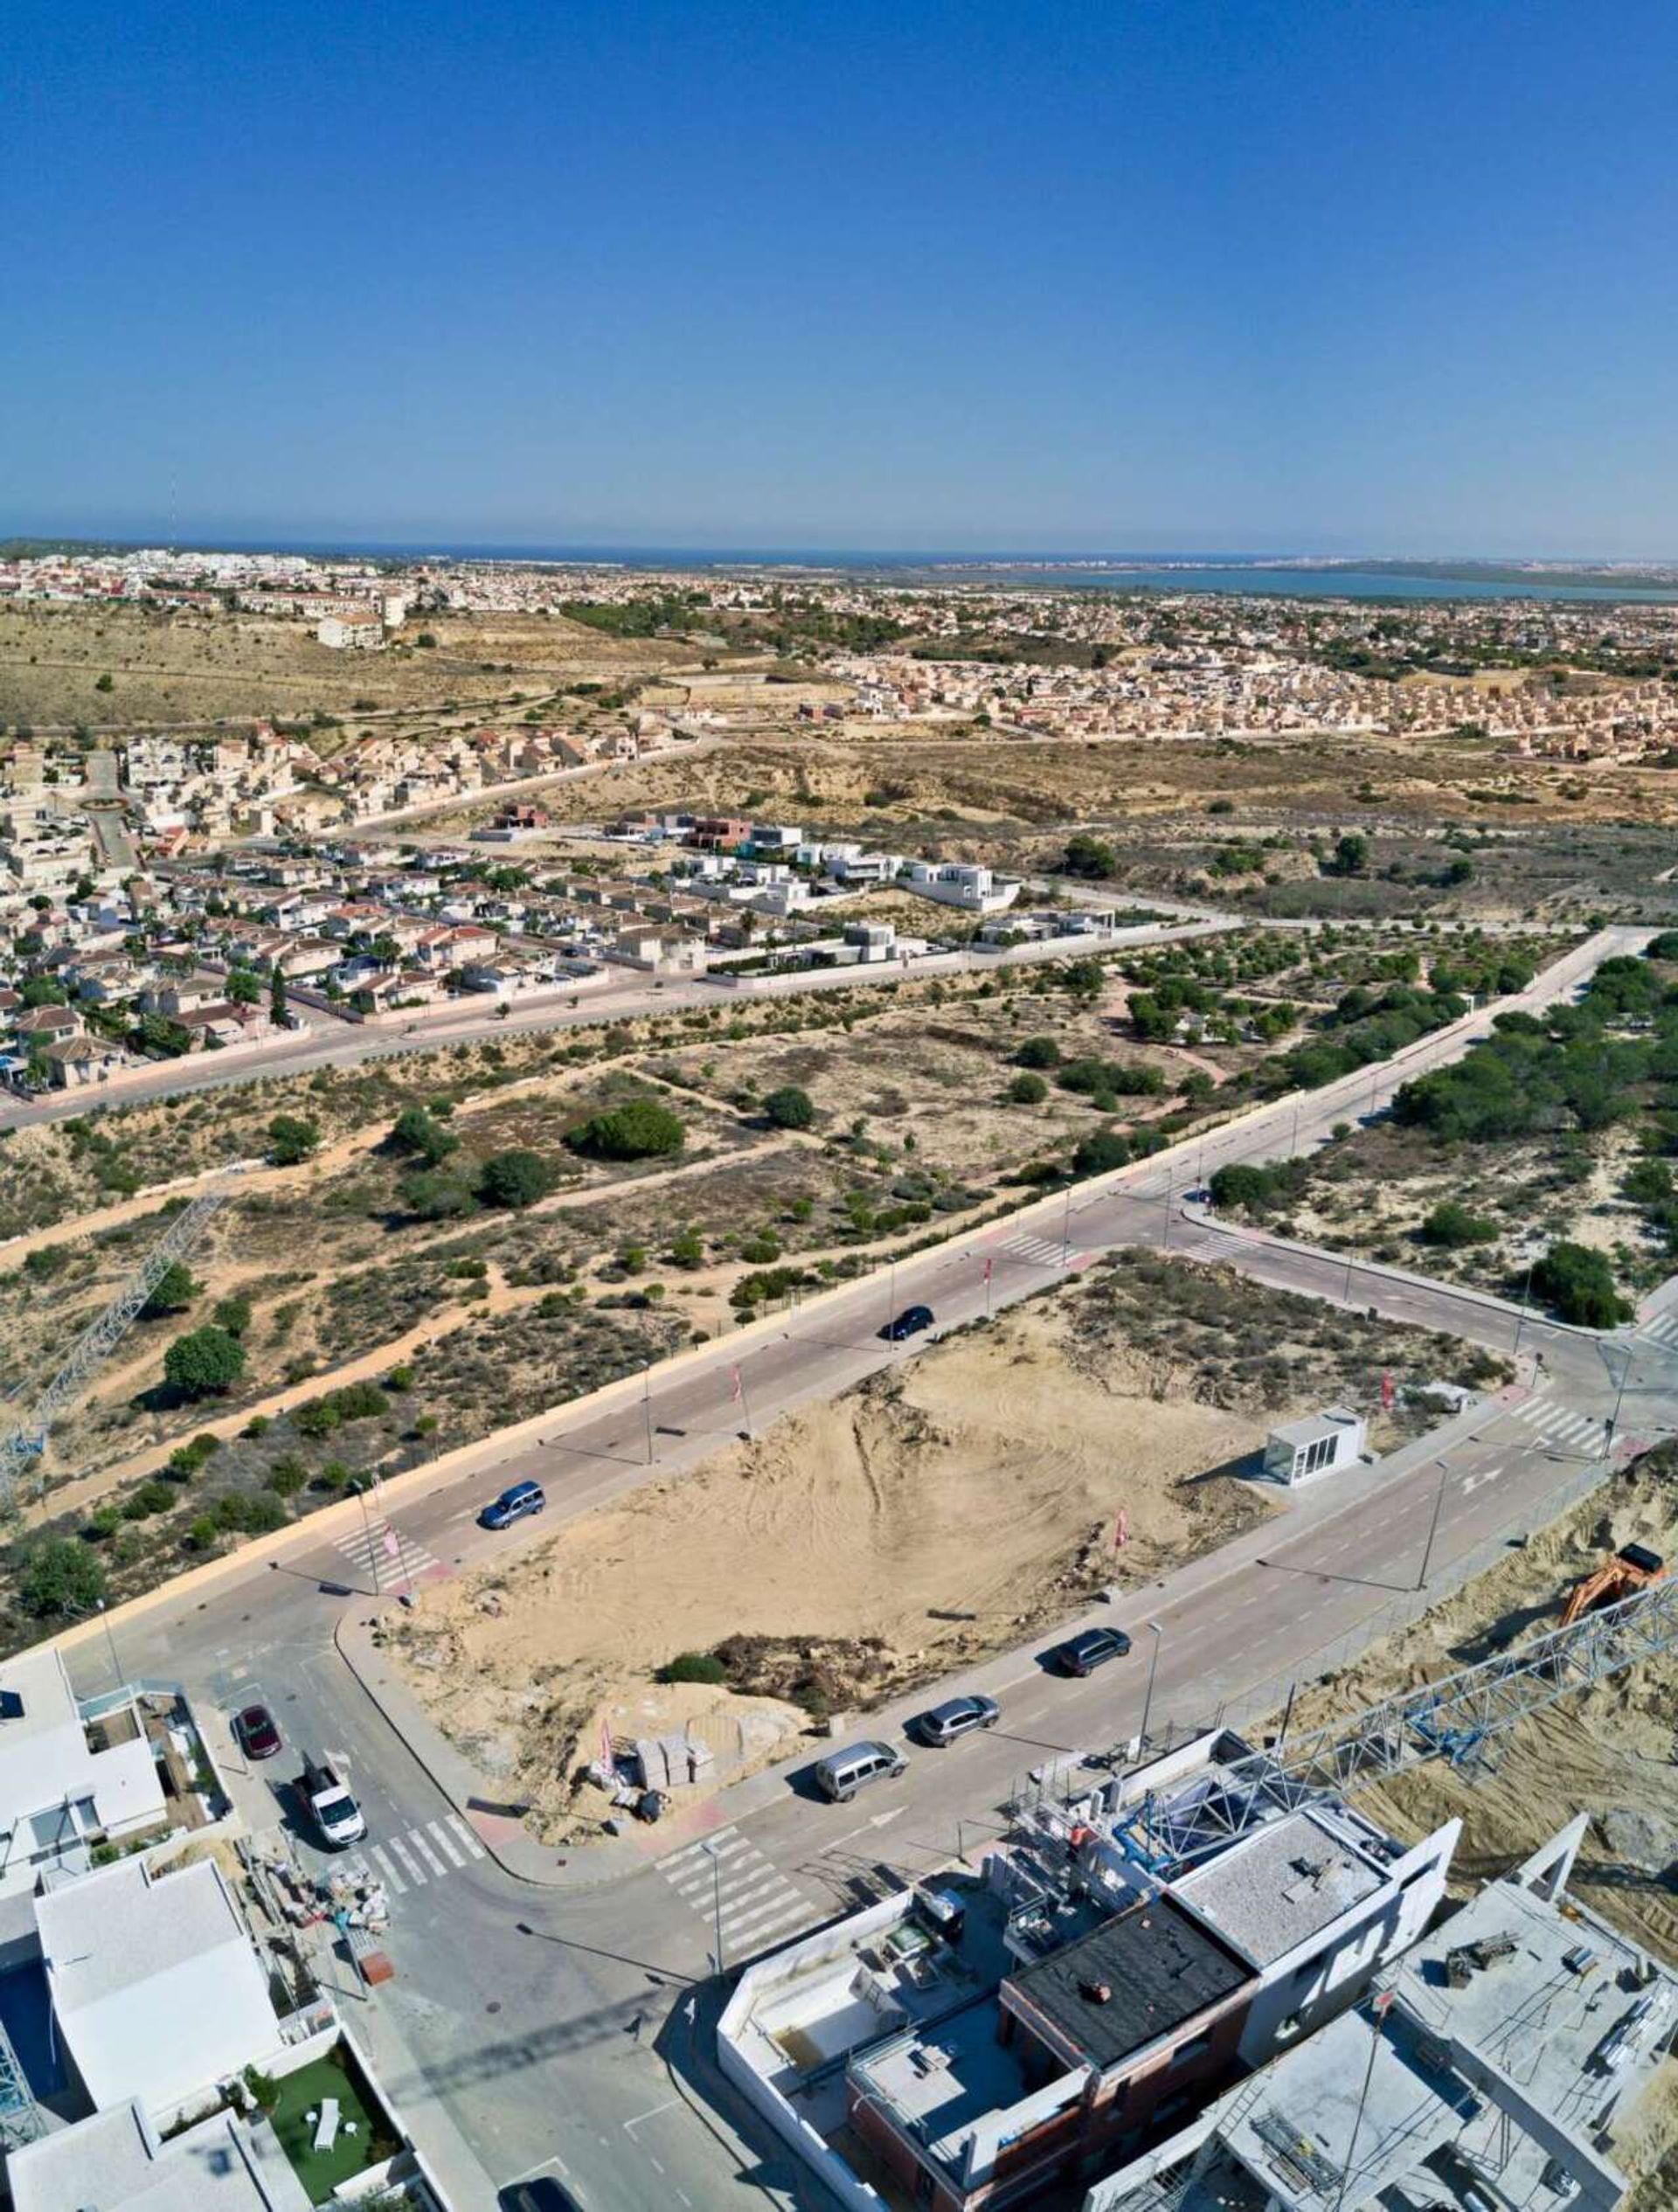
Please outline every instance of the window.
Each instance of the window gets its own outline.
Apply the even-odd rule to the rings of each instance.
[[[1191,2037],[1177,2047],[1171,2056],[1170,2065],[1175,2068],[1191,2063],[1210,2052],[1213,2046],[1214,2035],[1209,2031]]]

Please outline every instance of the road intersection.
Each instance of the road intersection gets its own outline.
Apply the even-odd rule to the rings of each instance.
[[[68,1653],[79,1688],[108,1688],[113,1673],[175,1682],[223,1716],[261,1688],[288,1738],[284,1775],[304,1748],[340,1757],[369,1815],[370,1843],[395,1900],[389,1946],[399,1977],[375,2001],[399,2053],[381,2062],[425,2142],[428,2122],[482,2170],[463,2205],[532,2171],[553,2171],[594,2212],[665,2201],[704,2207],[749,2183],[773,2202],[814,2202],[813,2183],[745,2130],[705,2054],[718,1952],[725,1969],[858,1902],[884,1880],[925,1872],[982,1844],[1023,1776],[1049,1760],[1120,1745],[1141,1726],[1145,1669],[1116,1668],[1082,1683],[1053,1677],[1035,1647],[992,1659],[959,1683],[1000,1697],[1002,1725],[944,1753],[915,1752],[905,1779],[848,1808],[816,1803],[794,1768],[752,1778],[697,1820],[650,1831],[600,1857],[539,1852],[485,1789],[464,1791],[421,1722],[393,1728],[400,1695],[372,1676],[359,1633],[390,1597],[383,1529],[330,1533],[307,1524],[205,1584],[158,1592]],[[1158,1626],[1154,1726],[1268,1710],[1293,1678],[1318,1673],[1600,1479],[1611,1455],[1604,1425],[1619,1411],[1615,1449],[1669,1432],[1678,1419],[1678,1321],[1655,1309],[1636,1330],[1599,1340],[1473,1292],[1228,1228],[1185,1196],[1218,1165],[1313,1148],[1340,1122],[1380,1110],[1399,1083],[1456,1055],[1490,1023],[1489,1009],[1340,1084],[1249,1113],[1196,1141],[897,1264],[649,1377],[648,1399],[622,1390],[558,1411],[514,1457],[493,1437],[427,1487],[411,1477],[394,1513],[398,1574],[454,1573],[538,1532],[487,1537],[473,1520],[482,1497],[516,1474],[539,1475],[556,1515],[572,1515],[637,1484],[689,1470],[742,1424],[731,1373],[743,1363],[758,1425],[915,1354],[876,1335],[889,1313],[914,1300],[933,1306],[940,1331],[972,1325],[1121,1245],[1144,1245],[1234,1265],[1268,1283],[1519,1354],[1519,1380],[1383,1462],[1314,1486],[1275,1520],[1123,1600],[1124,1626]],[[1562,960],[1514,1003],[1531,1008],[1565,995],[1638,935],[1606,931]],[[260,1827],[289,1813],[261,1774],[232,1776],[242,1809]],[[898,1736],[907,1708],[870,1716],[869,1732]]]

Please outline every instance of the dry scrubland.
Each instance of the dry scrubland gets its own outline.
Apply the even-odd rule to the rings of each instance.
[[[1264,1517],[1266,1499],[1238,1478],[1272,1415],[1344,1391],[1371,1398],[1385,1366],[1404,1383],[1436,1376],[1459,1349],[1414,1332],[1376,1327],[1178,1262],[1122,1254],[1088,1279],[932,1348],[912,1363],[715,1454],[697,1472],[583,1516],[517,1559],[421,1593],[416,1614],[388,1632],[413,1686],[467,1755],[528,1798],[537,1828],[550,1838],[586,1832],[605,1803],[576,1773],[607,1730],[625,1739],[696,1717],[720,1745],[744,1721],[753,1764],[787,1754],[813,1716],[870,1705],[1052,1626],[1110,1581],[1140,1584]],[[653,1676],[680,1652],[716,1652],[730,1687],[666,1691]],[[1131,1543],[1116,1562],[1111,1536],[1119,1508],[1127,1512]]]

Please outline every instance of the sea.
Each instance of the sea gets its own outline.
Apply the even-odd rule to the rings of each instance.
[[[223,539],[200,541],[198,550],[292,552],[325,558],[373,558],[413,561],[495,561],[652,570],[773,571],[787,576],[876,578],[898,584],[968,585],[979,589],[1082,589],[1130,593],[1208,593],[1262,596],[1389,601],[1501,600],[1678,605],[1678,567],[1659,576],[1631,570],[1625,579],[1588,574],[1594,564],[1554,564],[1555,573],[1515,563],[1487,562],[1481,576],[1473,561],[1412,562],[1392,567],[1312,565],[1300,558],[1223,553],[1069,555],[856,550],[513,544],[443,541],[262,541]]]

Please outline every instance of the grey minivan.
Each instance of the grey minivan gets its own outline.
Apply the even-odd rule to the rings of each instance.
[[[902,1754],[883,1742],[865,1739],[820,1760],[814,1769],[815,1779],[824,1795],[836,1803],[848,1801],[861,1788],[878,1779],[895,1779],[905,1772],[907,1762]]]

